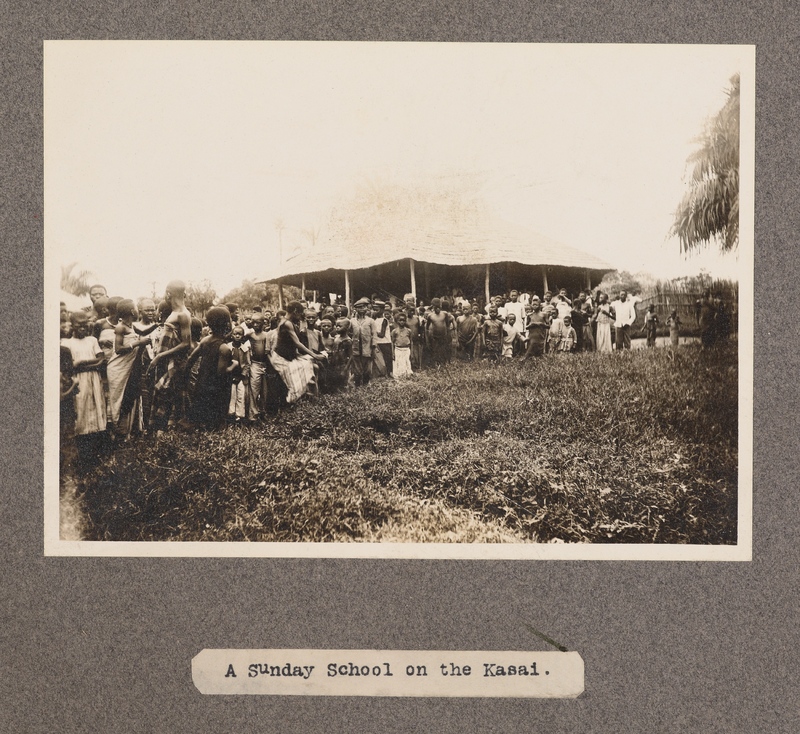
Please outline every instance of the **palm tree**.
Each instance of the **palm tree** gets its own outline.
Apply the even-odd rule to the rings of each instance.
[[[731,78],[727,101],[717,115],[709,121],[704,132],[697,140],[700,146],[686,161],[693,166],[688,191],[678,207],[670,234],[678,236],[682,252],[688,252],[715,239],[724,253],[738,248],[739,234],[739,130],[740,108],[740,78],[737,73]]]
[[[74,271],[78,263],[73,262],[65,266],[61,266],[61,289],[75,296],[83,296],[88,294],[90,289],[90,279],[94,277],[91,272],[86,270],[82,270],[76,273]]]

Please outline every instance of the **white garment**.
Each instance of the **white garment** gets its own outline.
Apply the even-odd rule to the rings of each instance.
[[[520,334],[516,327],[508,324],[504,324],[503,329],[502,352],[502,357],[513,357],[513,346],[516,339]]]
[[[519,301],[515,302],[510,301],[505,303],[506,317],[513,313],[516,317],[516,324],[525,324],[525,304]]]
[[[616,318],[615,323],[615,328],[620,328],[624,326],[629,326],[633,324],[636,318],[635,301],[628,297],[624,302],[618,299],[610,304],[614,309]]]
[[[559,299],[556,303],[554,298],[555,305],[558,315],[558,319],[562,320],[566,315],[570,315],[572,311],[572,306],[568,303]]]
[[[411,362],[410,359],[411,351],[410,347],[395,347],[393,366],[393,378],[396,379],[400,377],[407,376],[412,374]]]
[[[235,416],[240,419],[244,419],[246,414],[245,410],[246,402],[246,398],[248,391],[246,385],[243,381],[231,385],[231,398],[229,403],[228,416]]]

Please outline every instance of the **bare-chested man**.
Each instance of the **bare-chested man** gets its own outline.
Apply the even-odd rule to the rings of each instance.
[[[431,311],[427,313],[425,329],[426,337],[426,343],[430,350],[432,363],[436,366],[442,364],[449,363],[451,359],[451,351],[452,335],[456,328],[455,320],[451,313],[442,310],[440,298],[433,298],[431,302]]]
[[[175,424],[185,417],[188,404],[186,385],[185,365],[192,347],[191,328],[191,315],[185,304],[185,283],[176,279],[166,286],[165,301],[171,308],[171,312],[164,323],[162,336],[158,352],[151,363],[148,373],[153,375],[155,381],[150,420],[151,427],[159,432]]]

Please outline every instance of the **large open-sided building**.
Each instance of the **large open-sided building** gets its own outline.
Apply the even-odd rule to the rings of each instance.
[[[402,191],[400,195],[363,197],[355,206],[333,211],[328,222],[304,248],[284,260],[278,271],[262,281],[290,285],[324,294],[335,293],[350,303],[360,297],[378,294],[400,298],[409,293],[428,303],[430,298],[460,292],[468,299],[486,299],[491,295],[515,289],[541,294],[548,289],[565,288],[572,293],[597,284],[612,267],[600,258],[493,216],[485,208],[452,196],[436,199],[419,192]]]

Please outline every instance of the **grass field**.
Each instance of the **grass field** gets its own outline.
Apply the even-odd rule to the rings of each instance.
[[[618,355],[581,354],[523,363],[453,365],[446,369],[426,371],[404,382],[377,381],[364,388],[303,403],[256,428],[229,428],[216,434],[170,433],[158,440],[144,438],[122,449],[78,485],[86,538],[98,540],[487,542],[549,542],[730,544],[736,541],[737,475],[737,384],[736,343],[705,352],[695,346],[629,352]]]

